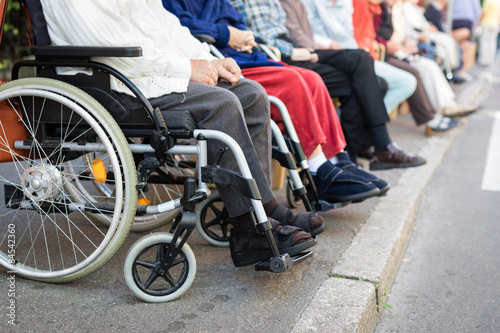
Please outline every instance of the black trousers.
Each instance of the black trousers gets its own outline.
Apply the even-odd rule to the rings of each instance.
[[[341,103],[341,123],[347,143],[346,149],[351,156],[355,156],[358,150],[372,145],[373,139],[370,128],[382,125],[390,121],[383,100],[383,94],[374,71],[374,61],[366,51],[358,49],[349,49],[347,50],[316,50],[320,61],[316,63],[305,61],[293,61],[284,59],[288,64],[309,69],[318,73],[323,79],[331,97],[338,97]]]

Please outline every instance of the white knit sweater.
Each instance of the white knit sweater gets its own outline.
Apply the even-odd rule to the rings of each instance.
[[[94,46],[138,46],[143,48],[143,56],[131,58],[100,58],[95,60],[105,63],[120,71],[131,80],[149,99],[174,92],[181,93],[185,92],[191,75],[191,67],[189,59],[200,59],[211,60],[216,59],[211,55],[207,45],[201,43],[191,35],[188,29],[182,26],[176,17],[164,9],[160,0],[41,0],[45,17],[47,21],[49,33],[53,45]],[[129,93],[127,88],[113,78],[112,87],[117,91]]]

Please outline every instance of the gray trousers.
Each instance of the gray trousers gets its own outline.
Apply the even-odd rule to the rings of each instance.
[[[258,84],[253,81],[242,79],[235,85],[219,82],[218,87],[195,83],[190,83],[185,94],[174,93],[150,100],[153,107],[158,107],[166,119],[169,111],[178,110],[188,110],[192,115],[199,129],[210,129],[222,131],[235,139],[242,149],[250,168],[252,175],[256,182],[264,204],[275,198],[270,188],[271,139],[269,102],[265,90]],[[223,188],[219,186],[220,195],[231,217],[239,216],[248,212],[251,205],[250,201],[241,195],[238,190],[231,186]],[[221,167],[237,171],[238,167],[232,153],[226,151],[220,163]],[[215,140],[209,140],[208,148],[209,162],[224,145]]]

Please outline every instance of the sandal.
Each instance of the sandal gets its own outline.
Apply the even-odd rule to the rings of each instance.
[[[285,226],[288,225],[294,226],[302,229],[306,232],[310,233],[312,237],[317,236],[325,230],[325,225],[322,217],[315,213],[311,212],[303,212],[296,215],[289,209],[283,206],[278,204],[268,216],[269,217],[276,220]]]
[[[254,264],[263,261],[271,259],[273,256],[269,243],[266,236],[257,233],[254,227],[243,231],[231,230],[230,245],[231,255],[233,262],[236,267],[240,267]],[[280,254],[288,253],[291,256],[296,255],[315,245],[316,241],[307,233],[301,229],[290,225],[284,226],[274,219],[269,218],[273,228],[272,233]]]

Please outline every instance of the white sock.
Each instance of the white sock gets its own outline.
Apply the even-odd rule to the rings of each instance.
[[[339,161],[337,157],[338,156],[333,156],[335,157],[330,158],[330,161],[334,164],[340,163],[339,162]]]
[[[427,126],[434,127],[438,126],[442,118],[442,115],[437,113],[436,113],[433,119],[432,119],[426,123]]]
[[[433,119],[427,122],[426,125],[430,127],[434,128],[440,125],[441,121],[442,122],[445,124],[449,123],[450,122],[450,118],[442,116],[441,114],[436,113]]]
[[[316,173],[318,169],[321,165],[327,161],[327,159],[323,152],[319,153],[319,154],[308,160],[309,167],[309,171],[312,173]]]

